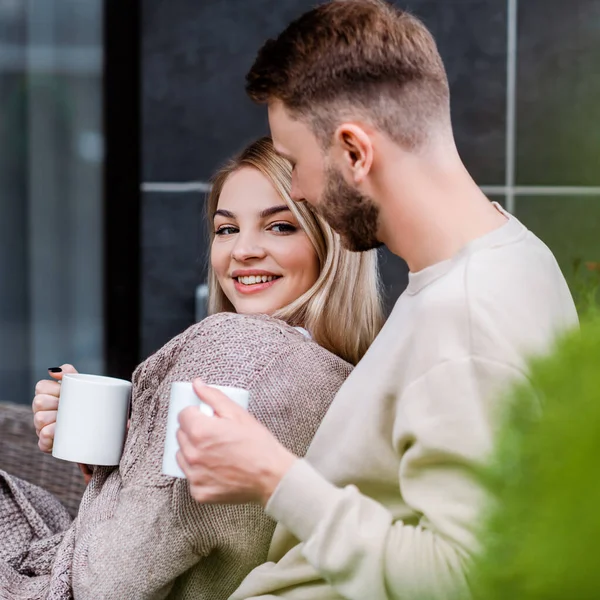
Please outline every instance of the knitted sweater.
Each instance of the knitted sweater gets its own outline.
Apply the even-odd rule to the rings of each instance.
[[[201,377],[208,383],[248,388],[251,398],[249,410],[292,452],[303,457],[333,397],[351,370],[350,366],[286,324],[267,317],[223,313],[210,317],[179,335],[137,368],[134,374],[131,426],[119,469],[96,468],[81,504],[78,516],[66,532],[40,538],[28,531],[26,535],[8,537],[28,539],[24,553],[22,543],[9,557],[6,551],[8,526],[3,517],[12,498],[0,490],[0,598],[69,598],[72,593],[78,600],[171,598],[216,600],[227,598],[251,569],[265,561],[274,525],[258,505],[200,505],[191,498],[187,482],[160,474],[171,382]],[[38,555],[40,542],[44,548],[42,561]],[[45,564],[41,569],[31,568],[36,562]],[[36,548],[33,558],[27,549]]]

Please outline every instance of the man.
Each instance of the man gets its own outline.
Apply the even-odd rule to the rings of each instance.
[[[252,571],[232,598],[349,599],[360,600],[468,597],[468,565],[477,547],[475,531],[485,494],[473,471],[489,454],[498,420],[498,391],[511,381],[525,377],[525,357],[548,350],[557,334],[578,322],[569,290],[550,250],[514,218],[487,200],[461,163],[452,135],[447,77],[433,38],[419,20],[379,0],[334,0],[303,15],[261,50],[246,80],[251,98],[267,104],[274,146],[294,164],[293,196],[314,204],[352,250],[363,251],[383,243],[409,263],[409,284],[372,347],[338,393],[303,461],[291,455],[251,418],[218,393],[196,382],[196,393],[214,407],[219,419],[210,419],[190,410],[181,416],[179,460],[198,502],[260,502],[279,524],[272,542],[268,563]]]

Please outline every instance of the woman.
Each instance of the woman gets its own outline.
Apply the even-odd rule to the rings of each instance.
[[[119,470],[96,468],[74,527],[70,528],[73,544],[62,542],[53,569],[58,572],[57,563],[74,565],[70,574],[76,597],[153,598],[174,597],[226,598],[249,571],[265,559],[273,525],[258,507],[204,507],[191,500],[186,481],[176,481],[159,474],[169,383],[201,375],[206,382],[249,388],[252,399],[250,411],[298,456],[304,454],[332,398],[350,370],[346,363],[356,364],[376,334],[382,322],[375,254],[351,253],[340,247],[339,238],[309,205],[290,200],[292,166],[275,153],[271,141],[265,137],[252,144],[215,176],[208,204],[211,238],[209,319],[187,330],[135,370],[131,428]],[[60,384],[44,380],[37,385],[33,408],[40,449],[51,452]],[[240,315],[269,315],[275,319]],[[66,364],[62,372],[75,370]],[[63,373],[51,374],[59,380]]]

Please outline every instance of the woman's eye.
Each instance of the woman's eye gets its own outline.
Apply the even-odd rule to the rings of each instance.
[[[231,226],[223,226],[221,227],[215,231],[215,235],[221,236],[226,235],[230,235],[238,232],[238,228]]]
[[[276,223],[270,226],[270,230],[279,233],[292,233],[297,231],[297,227],[289,223]]]

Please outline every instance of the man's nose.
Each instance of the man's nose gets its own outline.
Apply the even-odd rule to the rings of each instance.
[[[300,201],[304,199],[304,196],[298,184],[297,177],[295,173],[296,172],[292,172],[292,178],[290,194],[291,198],[295,201]]]

